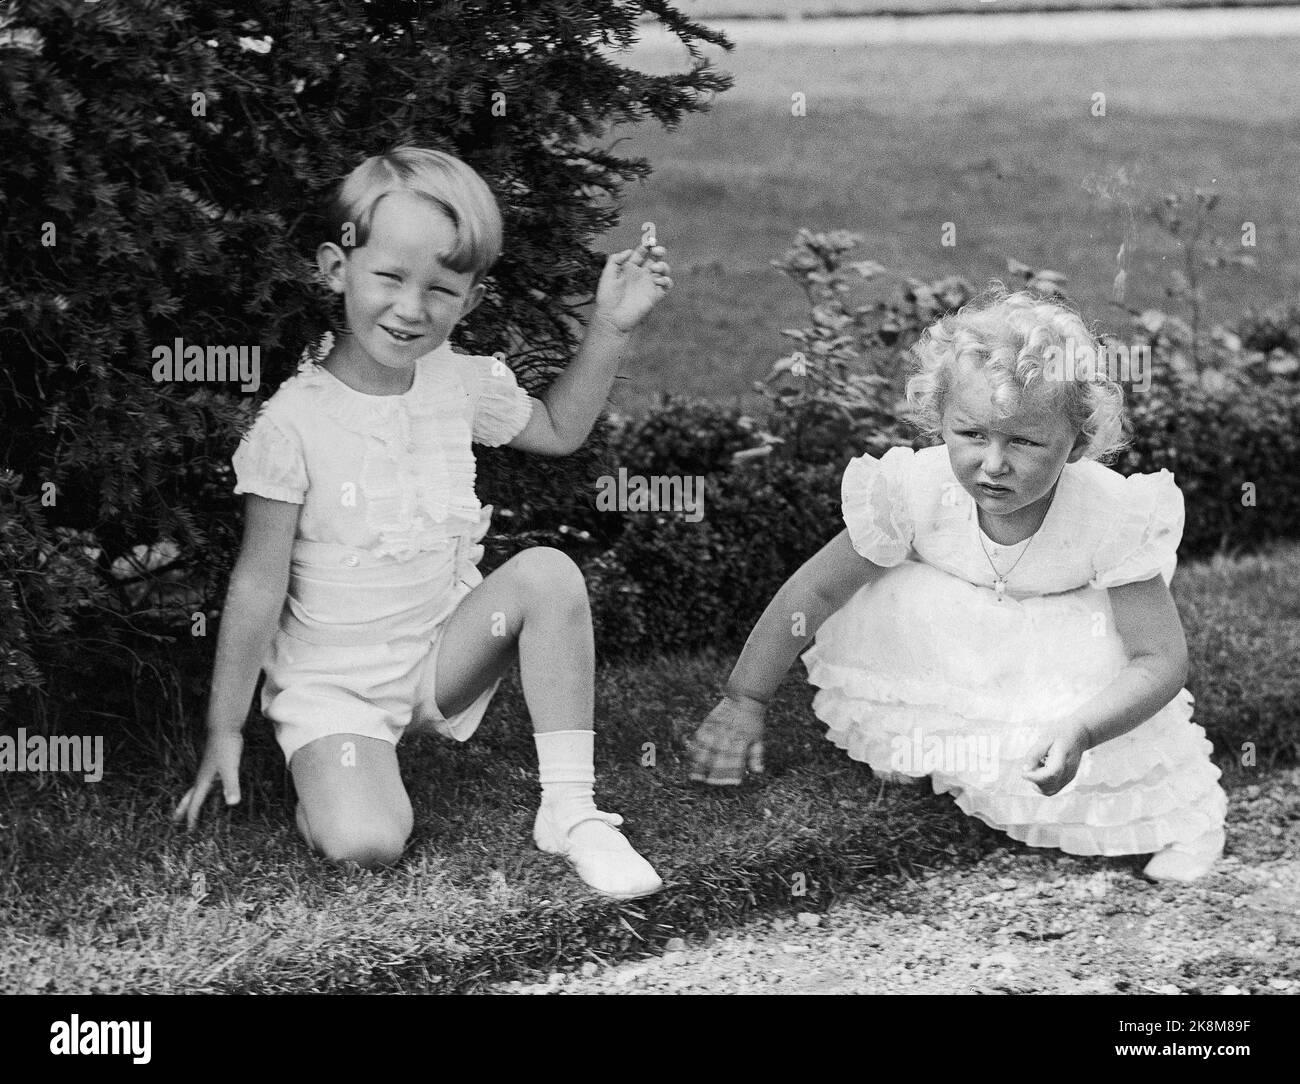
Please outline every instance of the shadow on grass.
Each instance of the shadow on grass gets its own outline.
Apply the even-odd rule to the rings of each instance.
[[[116,749],[101,785],[9,783],[4,793],[9,845],[4,848],[0,908],[5,930],[0,990],[63,992],[460,991],[585,961],[624,958],[655,950],[665,940],[734,924],[755,911],[785,906],[816,910],[884,870],[894,872],[974,857],[997,844],[995,834],[962,818],[949,801],[881,785],[822,738],[808,707],[812,691],[800,680],[786,683],[775,711],[765,780],[724,791],[688,783],[681,741],[707,712],[731,661],[683,658],[603,671],[598,692],[598,802],[626,816],[626,831],[668,882],[664,893],[628,903],[603,900],[587,891],[562,859],[536,852],[529,837],[537,793],[535,755],[517,682],[504,687],[478,736],[462,746],[427,737],[403,743],[402,767],[417,818],[405,859],[392,869],[373,873],[330,868],[309,855],[292,826],[292,789],[265,728],[249,725],[243,804],[228,812],[209,811],[192,835],[171,827],[166,817],[188,780],[180,770],[170,780],[146,774],[158,753]]]

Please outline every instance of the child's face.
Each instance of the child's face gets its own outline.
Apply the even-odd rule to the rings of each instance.
[[[942,430],[955,476],[985,516],[1004,517],[1009,528],[1025,523],[1036,529],[1042,503],[1048,500],[1065,464],[1081,458],[1087,442],[1039,390],[1024,394],[1014,415],[1001,418],[992,400],[992,385],[985,371],[969,363],[963,365],[946,398]]]
[[[318,249],[318,262],[331,288],[343,295],[355,360],[394,370],[410,370],[416,360],[444,343],[460,319],[480,301],[484,286],[474,284],[472,272],[450,271],[440,260],[456,243],[455,225],[437,207],[411,193],[397,192],[384,196],[376,206],[366,244],[348,251],[328,243]]]

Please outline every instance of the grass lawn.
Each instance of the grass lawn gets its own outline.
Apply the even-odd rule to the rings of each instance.
[[[751,387],[788,348],[778,331],[807,321],[800,292],[769,266],[801,228],[849,228],[866,238],[860,252],[900,273],[932,276],[958,273],[978,285],[1004,273],[1008,256],[1067,274],[1067,288],[1096,323],[1114,330],[1118,314],[1109,304],[1120,243],[1128,253],[1128,302],[1172,307],[1164,293],[1182,250],[1142,216],[1142,204],[1171,189],[1199,185],[1221,192],[1215,231],[1237,244],[1244,220],[1256,223],[1258,269],[1218,273],[1208,282],[1208,318],[1232,324],[1249,305],[1267,306],[1300,291],[1300,246],[1295,245],[1300,132],[1293,105],[1300,95],[1300,39],[971,45],[739,47],[718,62],[736,75],[736,88],[718,97],[710,114],[688,118],[676,132],[631,126],[619,150],[645,155],[656,169],[646,184],[627,190],[621,230],[609,241],[620,246],[646,221],[654,221],[673,262],[677,288],[651,317],[614,396],[619,407],[636,410],[663,390],[751,402]],[[624,60],[649,72],[681,68],[683,52],[646,44]],[[1122,171],[1130,181],[1128,204],[1096,195],[1099,185],[1114,184]],[[1090,116],[1092,94],[1106,93],[1106,117]],[[791,116],[791,94],[805,94],[807,116]],[[956,224],[956,247],[939,243],[944,222]]]
[[[797,673],[784,685],[772,718],[766,780],[739,790],[710,790],[686,782],[680,743],[707,711],[731,661],[729,656],[668,659],[603,669],[598,679],[598,797],[627,818],[629,834],[660,869],[669,888],[652,899],[619,905],[590,897],[560,859],[537,853],[528,837],[536,793],[534,757],[517,684],[504,690],[478,737],[462,746],[424,738],[403,745],[403,771],[415,805],[417,830],[401,865],[379,874],[330,869],[307,854],[291,827],[291,795],[266,726],[250,726],[242,804],[232,816],[210,812],[192,836],[171,827],[167,818],[194,765],[193,738],[157,741],[153,750],[109,749],[104,782],[91,786],[50,777],[0,775],[0,992],[256,992],[469,990],[559,966],[640,955],[675,935],[695,935],[770,908],[817,909],[851,888],[872,892],[876,872],[971,861],[992,849],[1024,850],[976,821],[964,819],[949,800],[882,786],[827,742],[809,709],[812,691]],[[1174,583],[1191,644],[1198,717],[1223,751],[1227,786],[1256,781],[1272,762],[1294,763],[1300,750],[1300,682],[1293,665],[1300,648],[1300,546],[1270,556],[1184,567]],[[1255,743],[1259,765],[1244,770],[1232,755],[1246,739]],[[1138,859],[1098,860],[1098,868],[1136,867]]]

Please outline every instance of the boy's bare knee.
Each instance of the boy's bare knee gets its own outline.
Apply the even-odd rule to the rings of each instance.
[[[393,865],[401,858],[410,829],[389,821],[372,820],[355,822],[338,822],[321,828],[311,825],[311,844],[323,858],[333,863],[354,863],[364,868],[373,869]]]
[[[587,602],[587,587],[581,571],[571,558],[560,550],[549,547],[535,547],[520,552],[513,560],[515,573],[524,591],[540,593],[551,603],[564,600]]]

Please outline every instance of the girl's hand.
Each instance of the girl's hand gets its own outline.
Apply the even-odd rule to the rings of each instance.
[[[595,316],[606,321],[618,331],[625,334],[635,328],[672,287],[669,264],[663,260],[667,249],[657,245],[651,247],[641,244],[635,249],[616,253],[607,260],[598,285],[595,301]]]
[[[1052,728],[1030,749],[1022,777],[1036,786],[1046,796],[1053,796],[1067,786],[1076,776],[1083,753],[1093,745],[1086,727],[1076,723],[1062,723]]]
[[[741,785],[746,769],[756,774],[763,772],[763,743],[765,706],[754,700],[725,697],[709,715],[687,744],[691,759],[690,779],[714,785]]]
[[[239,779],[239,767],[242,751],[242,731],[223,728],[210,730],[201,764],[194,784],[182,798],[173,814],[173,822],[178,823],[184,820],[187,828],[193,828],[213,784],[219,777],[223,784],[223,792],[227,806],[232,806],[240,802]]]

